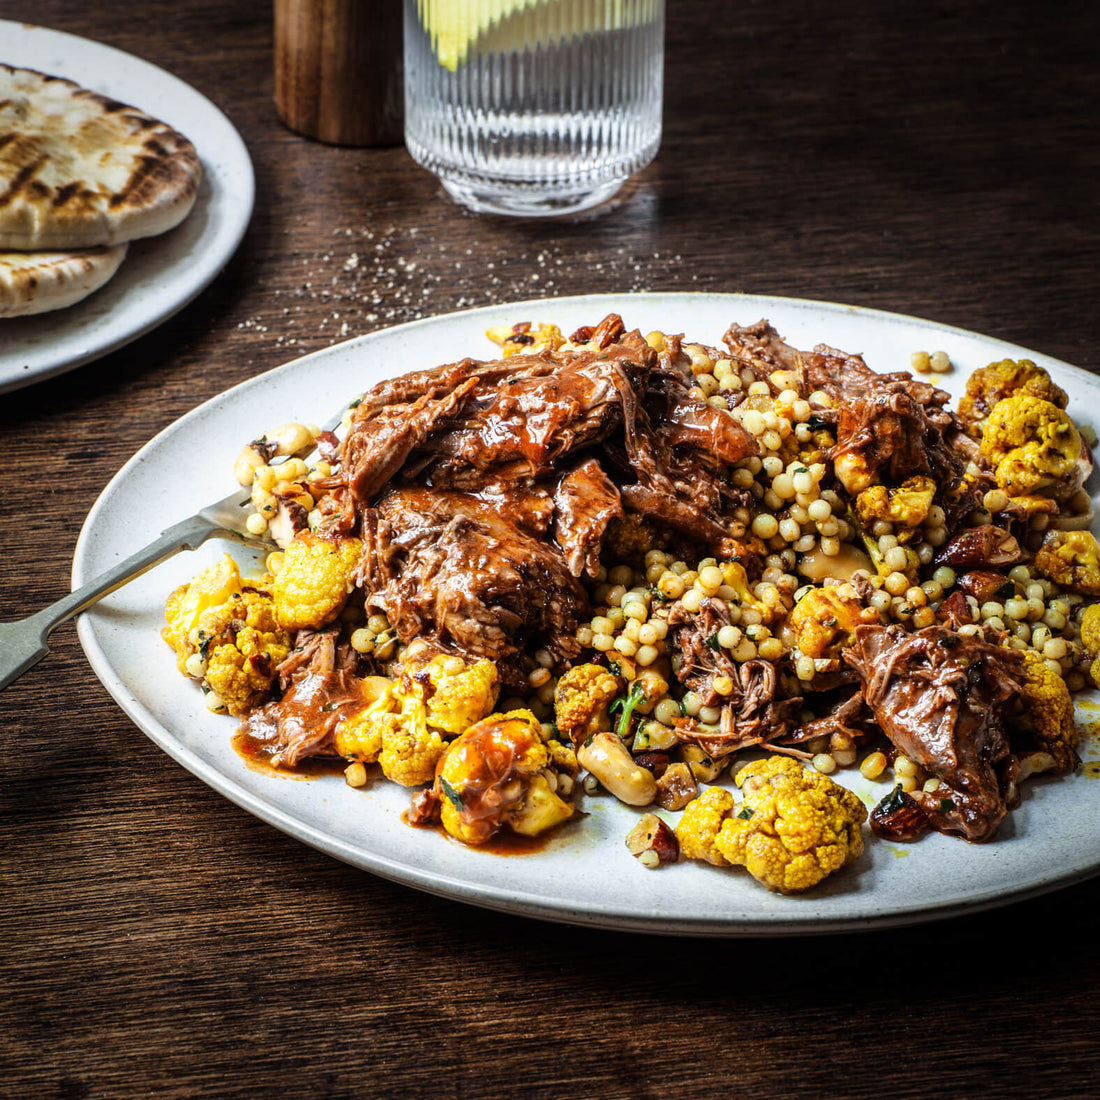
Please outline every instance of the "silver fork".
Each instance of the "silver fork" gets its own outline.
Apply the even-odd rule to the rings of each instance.
[[[182,550],[194,550],[214,536],[251,546],[276,550],[276,544],[269,538],[249,533],[245,525],[248,514],[246,510],[251,498],[249,489],[240,489],[166,529],[157,539],[63,598],[25,619],[0,624],[0,691],[32,667],[50,652],[47,641],[53,630],[99,600]],[[349,406],[345,405],[339,414],[325,425],[323,430],[333,431],[341,422],[344,413]]]

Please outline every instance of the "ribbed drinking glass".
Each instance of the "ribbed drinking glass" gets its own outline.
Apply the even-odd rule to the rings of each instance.
[[[628,177],[653,160],[660,142],[663,68],[664,0],[405,0],[405,54],[406,146],[415,160],[436,174],[454,199],[476,210],[517,215],[551,215],[586,209],[611,197]]]

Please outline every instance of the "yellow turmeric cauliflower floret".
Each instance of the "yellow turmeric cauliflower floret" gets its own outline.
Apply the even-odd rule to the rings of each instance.
[[[855,503],[857,515],[864,526],[869,528],[877,521],[886,521],[895,524],[895,534],[902,543],[912,536],[925,520],[932,506],[937,486],[931,478],[923,476],[915,476],[904,480],[900,486],[892,488],[879,484],[873,485],[859,493]]]
[[[1072,700],[1064,679],[1051,669],[1036,651],[1026,649],[1021,651],[1024,659],[1024,678],[1021,685],[1020,701],[1023,705],[1025,722],[1036,735],[1041,744],[1053,759],[1053,766],[1037,770],[1051,770],[1058,774],[1063,774],[1073,769],[1078,761],[1075,750],[1077,739]]]
[[[616,561],[625,562],[643,559],[646,553],[662,544],[654,525],[645,517],[635,512],[627,512],[625,516],[612,518],[606,530],[602,546],[603,552]]]
[[[959,415],[980,433],[984,428],[985,419],[996,404],[1009,396],[1025,395],[1046,400],[1061,409],[1067,408],[1068,400],[1066,393],[1052,381],[1047,371],[1028,359],[1018,360],[1005,359],[988,365],[972,373],[966,384],[966,391],[958,406]]]
[[[338,724],[335,731],[335,747],[337,754],[349,760],[370,763],[375,762],[382,750],[385,731],[396,727],[400,722],[400,714],[396,709],[396,682],[384,677],[366,677],[363,682],[364,697],[369,701],[363,708],[352,713]]]
[[[781,893],[795,893],[808,889],[863,853],[861,826],[868,813],[858,797],[822,774],[808,770],[792,758],[775,756],[746,765],[737,775],[734,781],[746,791],[740,812],[725,817],[715,842],[718,851],[733,865],[743,865],[755,878]]]
[[[336,618],[353,589],[352,574],[363,546],[358,538],[328,539],[306,530],[296,535],[286,550],[283,565],[272,586],[278,623],[286,629],[317,628]]]
[[[687,804],[675,829],[675,834],[680,846],[680,853],[685,858],[705,861],[716,866],[728,866],[728,860],[716,849],[715,842],[723,823],[735,806],[734,798],[729,791],[721,787],[711,787]]]
[[[462,732],[493,709],[499,676],[493,664],[485,659],[468,666],[458,658],[437,656],[426,662],[408,664],[397,682],[370,676],[363,683],[366,705],[342,721],[336,730],[336,750],[341,756],[366,763],[377,761],[386,777],[408,787],[430,782],[449,735]]]
[[[1100,655],[1100,603],[1095,603],[1086,608],[1082,616],[1080,628],[1081,643],[1091,655],[1096,656]]]
[[[1011,496],[1031,494],[1039,490],[1060,489],[1077,473],[1082,454],[1081,437],[1069,416],[1051,402],[1024,393],[1000,401],[992,409],[986,422],[980,449],[992,466],[998,485]]]
[[[565,343],[565,339],[559,327],[552,324],[537,324],[533,326],[528,322],[522,322],[511,326],[505,325],[492,327],[486,331],[486,336],[495,343],[501,346],[503,359],[518,354],[530,354],[559,348]]]
[[[162,629],[162,637],[176,653],[178,670],[186,675],[186,662],[197,650],[196,640],[191,633],[198,630],[200,616],[212,607],[220,606],[242,591],[240,574],[237,563],[226,553],[218,562],[199,573],[190,582],[176,588],[167,598],[165,612],[167,626]]]
[[[423,700],[415,694],[402,695],[399,690],[400,711],[395,715],[379,714],[376,720],[381,727],[381,748],[378,754],[378,761],[385,776],[391,780],[405,786],[417,786],[431,781],[435,773],[436,766],[446,747],[439,732],[428,727]]]
[[[451,835],[468,844],[481,844],[503,828],[532,837],[571,817],[574,807],[559,796],[559,777],[541,733],[540,723],[530,711],[518,710],[503,714],[494,714],[475,724],[448,746],[438,765],[435,784],[443,827]]]
[[[290,637],[275,621],[273,601],[269,589],[271,578],[268,574],[256,579],[241,579],[236,563],[227,554],[220,562],[197,575],[193,581],[174,590],[166,604],[167,624],[161,634],[175,651],[180,672],[204,681],[204,688],[214,692],[231,715],[241,715],[262,702],[274,682],[277,666],[289,653]]]
[[[873,608],[863,605],[856,590],[848,584],[810,589],[788,615],[787,624],[794,633],[794,644],[807,656],[815,658],[839,657],[841,648],[852,643],[855,628],[862,624],[872,624],[879,621],[879,613]]]
[[[1082,617],[1080,631],[1081,643],[1093,659],[1089,671],[1090,676],[1095,686],[1100,688],[1100,602],[1087,607]]]
[[[1037,554],[1033,567],[1041,575],[1066,588],[1091,596],[1100,596],[1100,547],[1091,532],[1085,530],[1067,531],[1054,530],[1047,533]]]
[[[427,702],[429,724],[452,734],[459,734],[493,711],[499,690],[499,676],[495,665],[485,658],[467,666],[460,658],[437,655],[430,660],[425,667],[432,689]]]
[[[611,730],[610,704],[621,692],[621,681],[606,668],[593,664],[583,664],[568,670],[557,682],[554,699],[555,721],[559,731],[575,745],[581,744],[594,733]]]
[[[262,661],[257,663],[234,645],[222,645],[213,650],[209,655],[204,679],[209,688],[216,693],[231,715],[242,715],[264,700],[270,690],[274,677],[272,664]]]

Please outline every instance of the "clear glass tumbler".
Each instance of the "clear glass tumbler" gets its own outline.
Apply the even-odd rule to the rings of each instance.
[[[446,190],[460,203],[479,211],[519,215],[553,215],[586,209],[610,198],[628,177],[652,160],[660,143],[664,46],[664,0],[405,0],[405,138],[411,157],[438,176]]]

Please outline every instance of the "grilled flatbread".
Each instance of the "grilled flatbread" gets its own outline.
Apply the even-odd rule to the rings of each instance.
[[[0,318],[34,314],[67,307],[79,301],[104,285],[115,273],[127,253],[128,243],[113,246],[70,252],[0,252]]]
[[[87,90],[67,80],[0,64],[0,248],[25,250],[70,249],[109,245],[162,233],[183,221],[194,203],[201,176],[201,162],[189,139],[143,112]]]

